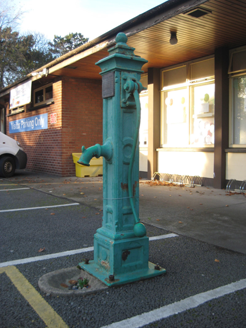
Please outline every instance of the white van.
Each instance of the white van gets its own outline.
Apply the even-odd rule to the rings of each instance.
[[[27,156],[23,149],[21,147],[19,143],[19,142],[0,132],[0,176],[5,177],[10,177],[14,175],[15,171],[15,169],[24,169],[26,166],[27,160]]]

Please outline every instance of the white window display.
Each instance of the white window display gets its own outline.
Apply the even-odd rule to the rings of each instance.
[[[233,114],[232,118],[233,122],[233,138],[232,143],[235,145],[246,145],[246,75],[242,76],[233,78],[232,89],[232,102]]]
[[[192,105],[191,105],[193,113],[192,118],[191,130],[190,139],[190,144],[198,146],[210,145],[214,145],[214,95],[215,87],[214,82],[210,84],[202,85],[198,85],[191,88],[191,92],[192,94],[191,99]]]
[[[142,147],[148,147],[148,94],[146,93],[147,94],[140,95],[141,114],[140,126],[139,133],[139,146]]]
[[[187,106],[186,102],[187,98],[187,92],[186,87],[185,89],[171,90],[164,92],[165,110],[165,140],[168,145],[177,146],[181,144],[186,145],[188,141],[187,136],[188,138],[187,131],[188,126],[187,123]]]
[[[246,47],[244,46],[230,51],[230,62],[229,66],[230,84],[230,146],[241,147],[246,147]]]
[[[214,58],[208,58],[201,61],[191,62],[181,67],[176,67],[172,69],[164,70],[162,76],[162,93],[161,132],[161,142],[162,146],[173,147],[214,147],[214,94],[215,90],[214,77]]]

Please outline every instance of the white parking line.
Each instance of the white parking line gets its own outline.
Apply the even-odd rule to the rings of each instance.
[[[70,255],[74,255],[87,252],[90,252],[94,250],[94,249],[93,245],[92,247],[83,248],[79,249],[62,252],[39,256],[22,259],[4,262],[0,263],[0,268],[2,267],[19,265],[20,264],[24,264],[51,259],[62,257]],[[151,237],[148,239],[151,241],[169,238],[178,237],[178,235],[172,233],[164,235]]]
[[[68,251],[57,253],[50,254],[46,255],[33,257],[22,259],[16,260],[0,263],[0,267],[13,266],[11,265],[15,266],[21,264],[25,264],[40,261],[52,259],[66,256],[70,255],[74,255],[86,252],[89,252],[94,250],[94,247],[86,247],[88,248],[83,248],[75,250]]]
[[[169,233],[171,234],[157,235],[159,236],[149,237],[149,240],[152,241],[163,239],[175,237],[178,237],[178,235],[173,233]]]
[[[35,207],[27,208],[12,209],[0,210],[0,213],[11,212],[19,211],[34,210],[40,209],[53,208],[68,206],[70,206],[81,205],[78,203],[71,203],[69,204],[64,204],[48,206]]]
[[[166,318],[171,316],[197,307],[207,302],[226,295],[237,291],[246,288],[246,279],[242,279],[242,280],[223,286],[217,288],[212,290],[195,295],[174,303],[167,305],[155,310],[150,311],[134,317],[124,320],[102,327],[103,328],[126,328],[130,327],[133,328],[137,328],[142,327],[149,324]]]
[[[0,192],[3,191],[13,191],[24,190],[31,189],[29,188],[16,188],[12,189],[1,189]]]

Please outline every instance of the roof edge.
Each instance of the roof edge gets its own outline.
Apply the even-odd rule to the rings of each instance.
[[[30,77],[32,73],[43,70],[45,68],[49,68],[73,56],[90,48],[92,48],[96,45],[111,38],[109,41],[108,45],[111,45],[115,40],[115,38],[118,33],[144,22],[147,19],[153,18],[156,14],[160,15],[166,11],[183,4],[191,2],[190,0],[169,0],[137,16],[131,19],[112,29],[98,37],[88,42],[73,50],[54,60],[34,71],[28,74]],[[197,5],[208,0],[193,0]]]
[[[194,7],[198,6],[202,3],[209,1],[210,0],[169,0],[135,17],[114,28],[113,29],[90,41],[56,59],[29,73],[28,75],[6,87],[0,90],[0,97],[10,92],[6,90],[8,90],[19,84],[24,81],[29,79],[33,77],[33,73],[39,72],[46,68],[48,69],[60,63],[65,60],[94,47],[101,43],[105,41],[104,48],[106,48],[114,44],[116,35],[120,32],[125,32],[131,28],[135,27],[147,21],[152,21],[146,28],[159,23],[163,20],[168,19],[166,16],[160,17],[165,13],[176,8],[177,8],[177,12],[175,12],[175,16],[176,15],[187,10],[187,6]],[[136,33],[141,32],[141,29],[137,29],[126,34],[129,36]],[[153,21],[154,16],[159,16],[159,19]]]

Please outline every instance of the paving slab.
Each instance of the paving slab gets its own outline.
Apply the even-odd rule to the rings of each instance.
[[[140,186],[140,217],[143,222],[155,225],[155,226],[164,228],[172,232],[187,236],[221,247],[246,254],[246,199],[244,194],[232,194],[222,190],[204,187],[186,188],[188,187],[169,187],[151,186],[143,182]]]

